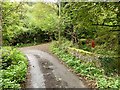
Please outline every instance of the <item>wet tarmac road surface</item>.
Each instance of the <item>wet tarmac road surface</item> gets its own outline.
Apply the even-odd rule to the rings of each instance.
[[[29,77],[27,79],[26,84],[26,88],[86,88],[86,87],[83,83],[79,78],[79,77],[74,74],[75,73],[70,72],[68,68],[64,65],[61,62],[60,64],[60,60],[59,60],[55,57],[49,53],[40,49],[35,48],[35,46],[33,47],[31,47],[27,48],[29,47],[20,48],[21,51],[27,56],[29,64]],[[38,45],[37,47],[39,47]]]

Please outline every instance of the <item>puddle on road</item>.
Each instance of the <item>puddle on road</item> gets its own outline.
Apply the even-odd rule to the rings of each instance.
[[[61,78],[58,78],[58,80],[54,74],[53,75],[54,67],[53,69],[53,64],[47,60],[42,58],[42,59],[37,55],[35,55],[36,57],[39,61],[39,65],[43,73],[43,74],[45,81],[45,87],[48,88],[67,88],[67,83],[61,80]]]

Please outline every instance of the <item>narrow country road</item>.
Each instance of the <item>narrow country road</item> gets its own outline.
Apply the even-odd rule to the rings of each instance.
[[[59,62],[61,61],[59,60],[54,55],[50,54],[50,52],[48,48],[49,44],[47,44],[49,43],[45,44],[33,46],[20,48],[21,51],[24,52],[24,53],[27,57],[29,62],[29,69],[26,82],[26,88],[86,88],[86,87],[83,83],[79,78],[79,77],[74,74],[73,73],[69,71],[69,69]]]

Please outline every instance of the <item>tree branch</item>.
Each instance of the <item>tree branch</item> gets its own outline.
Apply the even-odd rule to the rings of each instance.
[[[120,27],[120,25],[111,25],[99,24],[93,24],[91,25],[98,26],[103,26],[114,27]]]

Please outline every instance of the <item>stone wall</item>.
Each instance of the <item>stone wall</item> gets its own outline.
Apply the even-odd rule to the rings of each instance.
[[[116,56],[109,56],[97,54],[91,52],[85,51],[81,49],[78,49],[69,47],[68,50],[69,53],[76,57],[85,62],[91,62],[95,64],[97,68],[98,67],[103,67],[106,71],[107,69],[106,73],[107,72],[111,70],[114,72],[115,71],[120,73],[120,66],[119,68],[120,64],[120,57]]]
[[[99,60],[100,55],[99,55],[86,51],[80,49],[72,48],[69,47],[68,50],[69,53],[78,58],[81,60],[85,61],[86,62],[91,62],[95,63],[96,66],[99,67],[101,66],[101,64]]]

